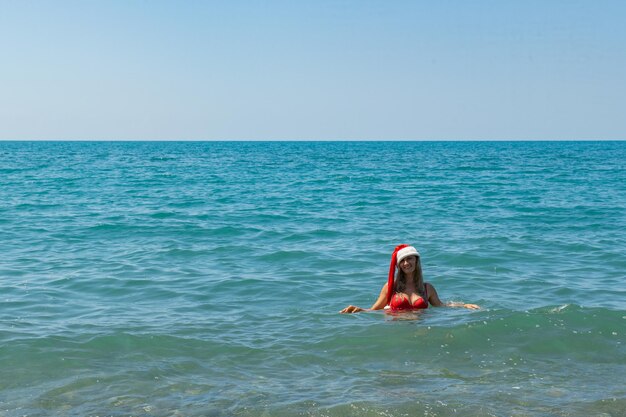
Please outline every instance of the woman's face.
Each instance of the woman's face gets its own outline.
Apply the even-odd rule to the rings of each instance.
[[[413,273],[415,270],[417,261],[417,257],[415,256],[409,256],[403,259],[402,259],[399,265],[405,275],[409,275]]]

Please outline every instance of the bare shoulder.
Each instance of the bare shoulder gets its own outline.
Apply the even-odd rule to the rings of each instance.
[[[434,306],[442,306],[443,304],[439,298],[438,294],[435,288],[431,283],[425,282],[425,288],[428,295],[429,302]]]

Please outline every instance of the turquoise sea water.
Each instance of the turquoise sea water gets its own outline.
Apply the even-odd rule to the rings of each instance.
[[[178,143],[0,142],[0,416],[626,416],[626,142],[249,142]],[[412,243],[422,252],[424,275],[443,299],[479,303],[481,311],[436,307],[419,314],[391,316],[381,312],[341,315],[336,312],[350,303],[370,307],[385,281],[391,252],[398,243]]]

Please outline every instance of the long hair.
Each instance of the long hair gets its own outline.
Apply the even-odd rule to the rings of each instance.
[[[415,285],[416,290],[420,296],[425,296],[425,289],[420,259],[419,257],[416,257],[416,266],[413,275],[412,279]],[[407,278],[404,273],[400,267],[398,267],[396,272],[395,279],[394,292],[405,292]]]

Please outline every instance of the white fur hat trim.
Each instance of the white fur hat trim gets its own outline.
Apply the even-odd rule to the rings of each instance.
[[[419,252],[412,246],[407,246],[397,252],[397,265],[399,265],[402,260],[407,257],[411,256],[415,256],[419,258],[420,256]]]

